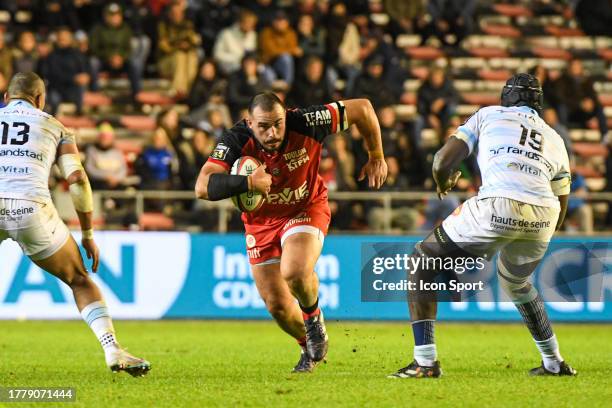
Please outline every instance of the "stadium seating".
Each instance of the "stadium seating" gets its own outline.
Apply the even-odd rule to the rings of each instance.
[[[478,16],[476,30],[464,40],[459,48],[443,47],[436,38],[430,38],[425,45],[421,44],[421,36],[411,33],[399,34],[394,44],[404,53],[406,59],[403,63],[408,73],[404,80],[402,96],[395,110],[400,120],[413,121],[417,115],[417,90],[428,75],[432,64],[446,67],[460,95],[460,102],[455,111],[463,120],[481,106],[498,103],[500,90],[506,79],[514,72],[526,70],[538,64],[548,69],[552,77],[557,77],[571,58],[580,58],[588,72],[592,75],[609,125],[612,129],[612,72],[609,68],[612,61],[612,37],[587,37],[568,14],[537,15],[532,8],[513,2],[500,3],[485,1],[479,3],[476,12]],[[81,143],[85,144],[96,140],[96,123],[102,120],[109,120],[116,129],[117,145],[124,153],[131,169],[136,158],[156,127],[156,114],[166,107],[174,106],[183,114],[188,112],[186,105],[178,105],[168,80],[149,76],[143,80],[143,89],[136,97],[136,106],[126,97],[129,93],[129,82],[126,77],[112,78],[102,72],[99,82],[101,89],[97,92],[86,92],[84,100],[84,114],[76,115],[74,107],[66,107],[59,119],[67,126],[75,130]],[[569,129],[574,151],[579,161],[578,169],[588,180],[593,189],[600,191],[605,188],[605,161],[609,150],[601,144],[601,136],[596,129],[597,124],[591,121],[586,129]],[[386,30],[390,20],[379,3],[371,17],[372,24]],[[158,215],[147,215],[141,223],[146,229],[156,225],[163,229],[168,227],[168,221]],[[425,129],[419,136],[424,146],[434,146],[438,138],[431,129]]]

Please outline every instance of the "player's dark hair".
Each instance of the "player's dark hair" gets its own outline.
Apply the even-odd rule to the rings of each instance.
[[[539,113],[541,112],[543,104],[543,92],[538,79],[533,75],[525,73],[520,73],[511,77],[506,83],[502,90],[501,97],[501,105],[505,107],[516,106],[527,106],[535,110]]]
[[[22,99],[33,100],[37,97],[45,92],[45,86],[43,81],[35,72],[19,72],[12,77],[8,86],[7,92],[9,99]]]
[[[256,95],[251,99],[248,110],[251,114],[257,106],[263,111],[268,112],[272,111],[277,104],[284,108],[285,106],[281,100],[275,93],[271,92],[265,92]]]

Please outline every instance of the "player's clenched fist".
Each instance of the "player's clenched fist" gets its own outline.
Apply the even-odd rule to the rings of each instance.
[[[264,163],[253,171],[249,177],[250,181],[249,188],[252,190],[258,191],[266,195],[270,192],[270,190],[272,183],[272,178],[270,174],[265,171],[267,165]]]

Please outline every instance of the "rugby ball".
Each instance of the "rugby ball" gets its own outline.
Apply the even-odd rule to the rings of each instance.
[[[264,204],[264,196],[260,192],[250,191],[232,197],[232,200],[235,206],[242,212],[253,212],[259,209]],[[235,161],[231,169],[231,175],[249,175],[262,164],[255,158],[250,156],[244,156]]]

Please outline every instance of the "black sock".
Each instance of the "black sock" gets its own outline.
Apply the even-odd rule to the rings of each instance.
[[[311,314],[315,311],[317,311],[319,298],[317,296],[317,298],[314,304],[308,307],[305,307],[300,304],[300,307],[303,313],[310,315]]]

